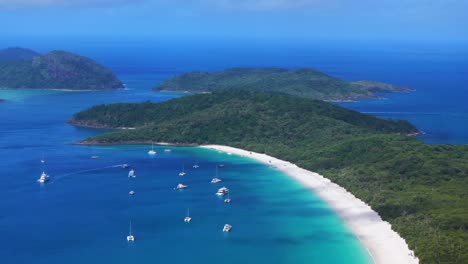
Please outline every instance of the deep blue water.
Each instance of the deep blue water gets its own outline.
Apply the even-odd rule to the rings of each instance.
[[[388,118],[408,119],[428,134],[420,138],[429,143],[468,143],[468,107],[467,103],[468,52],[461,47],[387,46],[292,45],[281,43],[244,43],[90,42],[64,42],[5,43],[5,45],[23,45],[39,50],[64,49],[82,53],[113,69],[130,89],[125,91],[68,93],[48,91],[0,91],[0,97],[8,100],[0,106],[0,231],[4,237],[0,242],[1,263],[127,263],[131,261],[142,263],[180,263],[190,261],[194,263],[209,263],[223,259],[225,263],[367,263],[367,254],[334,213],[320,200],[284,175],[268,167],[247,159],[195,148],[174,148],[172,153],[164,153],[160,147],[156,158],[149,158],[146,153],[148,146],[89,147],[72,145],[75,141],[103,132],[69,126],[64,121],[71,118],[72,114],[94,104],[120,102],[165,101],[181,94],[148,92],[154,85],[176,74],[196,70],[220,70],[227,67],[243,66],[311,67],[348,80],[372,79],[412,87],[417,92],[386,95],[387,100],[372,100],[340,104],[350,108]],[[233,204],[227,205],[213,195],[217,188],[208,182],[213,177],[215,165],[220,163],[227,164],[219,173],[232,192]],[[180,193],[172,189],[181,179],[177,174],[183,163],[189,170],[183,181],[191,187]],[[126,170],[111,166],[128,163],[134,166],[138,176],[133,180],[128,179]],[[52,174],[52,182],[42,187],[35,182],[43,169]],[[137,242],[129,245],[124,241],[131,218]],[[225,222],[234,225],[232,234],[223,234],[220,230]],[[188,206],[194,222],[187,225],[182,222]],[[202,167],[194,171],[190,165],[198,161]],[[47,161],[44,166],[39,163],[43,152]],[[128,196],[130,188],[138,193],[133,197]],[[93,155],[100,155],[101,159],[89,159]]]
[[[148,157],[149,146],[120,146],[94,147],[73,145],[75,141],[103,132],[96,130],[72,127],[64,122],[75,112],[94,104],[124,101],[131,102],[167,100],[182,94],[150,93],[144,84],[145,78],[123,76],[130,90],[125,91],[69,93],[65,92],[2,90],[0,95],[9,101],[0,105],[0,201],[0,231],[7,239],[0,240],[0,253],[1,263],[176,263],[211,263],[223,258],[223,263],[308,263],[312,260],[317,263],[370,263],[368,254],[339,218],[318,198],[288,177],[267,166],[248,159],[197,148],[172,148],[172,153],[166,153],[158,146],[155,158]],[[214,194],[223,184],[230,188],[232,203],[226,204]],[[137,179],[128,179],[128,170],[117,166],[126,162],[136,169]],[[51,174],[51,181],[44,185],[35,182],[43,170]],[[211,184],[217,164],[225,164],[218,172],[223,180],[222,184]],[[131,219],[136,242],[131,244],[125,241]],[[189,225],[182,221],[189,207],[193,221]],[[180,182],[187,184],[190,188],[181,192],[173,189]],[[221,231],[225,223],[233,225],[233,231],[227,235]],[[187,171],[186,177],[179,177],[178,173],[185,164]],[[133,198],[127,193],[131,190],[137,191]],[[191,168],[194,163],[201,165],[198,169]],[[44,153],[45,164],[39,163]],[[98,155],[100,159],[90,159]]]

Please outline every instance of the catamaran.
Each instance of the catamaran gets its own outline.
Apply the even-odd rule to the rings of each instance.
[[[187,216],[184,218],[184,222],[188,223],[189,222],[193,219],[189,216],[189,210],[187,207]]]
[[[130,242],[136,241],[135,240],[135,238],[132,234],[132,228],[131,221],[130,219],[129,229],[129,233],[127,237],[127,241]]]
[[[47,174],[43,171],[40,177],[37,181],[40,183],[44,183],[48,181],[49,179],[49,175]]]
[[[137,177],[136,176],[135,172],[133,169],[129,171],[128,176],[128,177],[133,178]]]
[[[179,174],[179,176],[185,176],[186,175],[185,168],[184,164],[182,170]]]
[[[154,145],[152,142],[152,146],[151,150],[148,151],[148,154],[151,155],[155,155],[156,153],[156,151],[154,151]]]
[[[221,196],[223,196],[229,193],[229,189],[225,187],[221,187],[223,188],[219,188],[216,194],[216,195]]]
[[[223,232],[230,232],[230,231],[232,228],[232,226],[228,224],[225,224],[223,228]]]

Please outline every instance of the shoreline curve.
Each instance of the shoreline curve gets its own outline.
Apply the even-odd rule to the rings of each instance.
[[[199,147],[250,158],[273,167],[294,179],[318,196],[329,205],[331,209],[337,213],[351,231],[360,241],[369,253],[371,258],[375,264],[416,264],[420,261],[409,248],[405,240],[396,232],[391,227],[390,223],[383,221],[379,215],[368,205],[359,199],[342,187],[332,182],[328,179],[317,173],[309,171],[299,167],[293,163],[278,159],[267,155],[227,146],[215,145],[203,145]]]

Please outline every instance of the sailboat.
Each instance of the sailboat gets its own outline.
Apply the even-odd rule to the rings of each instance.
[[[231,201],[230,197],[230,193],[228,191],[227,196],[227,197],[228,198],[224,199],[224,203],[230,203]]]
[[[196,162],[192,167],[195,169],[199,168],[198,162]]]
[[[135,171],[132,169],[131,169],[128,174],[128,177],[131,178],[135,178],[136,176]]]
[[[188,223],[189,222],[193,219],[189,216],[189,210],[187,207],[187,216],[184,218],[184,222]]]
[[[222,180],[218,178],[218,168],[216,165],[216,177],[214,177],[211,181],[211,183],[218,183],[222,181]]]
[[[42,157],[40,161],[42,164],[46,163],[46,161],[44,157],[44,153],[42,153]]]
[[[151,155],[155,155],[156,153],[156,151],[154,151],[154,145],[152,141],[152,146],[151,150],[148,151],[148,154]]]
[[[182,170],[179,174],[179,176],[185,176],[186,175],[184,163],[183,166]]]
[[[135,238],[132,234],[132,228],[131,221],[130,219],[129,229],[129,233],[127,237],[127,241],[130,242],[136,241],[135,240]]]

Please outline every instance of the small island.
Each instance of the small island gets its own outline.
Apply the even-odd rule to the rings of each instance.
[[[282,93],[314,99],[329,101],[351,101],[359,99],[364,99],[379,98],[376,92],[409,92],[411,89],[374,81],[359,81],[351,82],[342,80],[312,69],[297,69],[293,70],[278,68],[232,68],[218,72],[194,72],[179,75],[163,82],[154,88],[155,91],[182,91],[198,93],[203,93],[224,90],[243,89],[251,91],[265,91]]]
[[[309,175],[326,187],[329,179],[339,185],[332,191],[315,190],[331,200],[336,201],[348,201],[352,198],[330,197],[330,193],[342,193],[341,186],[358,198],[368,204],[403,237],[422,263],[432,263],[442,255],[450,263],[465,263],[468,255],[463,249],[468,247],[466,201],[468,146],[442,145],[427,145],[411,135],[418,132],[417,128],[406,121],[385,120],[350,110],[322,101],[275,93],[234,90],[187,96],[156,104],[149,102],[134,104],[123,103],[106,105],[98,105],[76,114],[70,122],[72,125],[116,129],[114,131],[86,139],[78,144],[141,144],[153,142],[170,142],[189,145],[217,145],[230,146],[241,150],[225,147],[212,147],[221,150],[225,150],[263,159],[269,155],[275,164],[285,164],[284,170],[297,171],[297,180],[307,182],[313,180],[303,175]],[[356,221],[368,218],[371,212],[353,216],[356,212],[351,210],[350,215],[343,215],[358,229],[369,231],[365,226],[378,222],[382,228],[363,236],[363,240],[373,236],[395,236],[389,225],[372,219],[368,224]],[[378,247],[374,250],[387,250],[382,245],[395,245],[392,241],[365,241],[366,245]],[[390,257],[376,263],[388,263],[395,259],[387,251],[379,256]],[[395,243],[405,247],[405,243],[397,235]],[[342,210],[337,209],[338,214],[349,211],[347,207]],[[322,179],[312,172],[321,173],[326,179]],[[358,202],[351,205],[361,208],[362,203]],[[411,259],[412,253],[404,255]],[[304,168],[310,172],[302,171],[298,168]]]
[[[124,88],[123,83],[108,69],[89,58],[72,53],[63,51],[52,51],[42,55],[32,50],[21,48],[9,48],[0,51],[0,89],[46,89],[69,90],[107,90]]]

